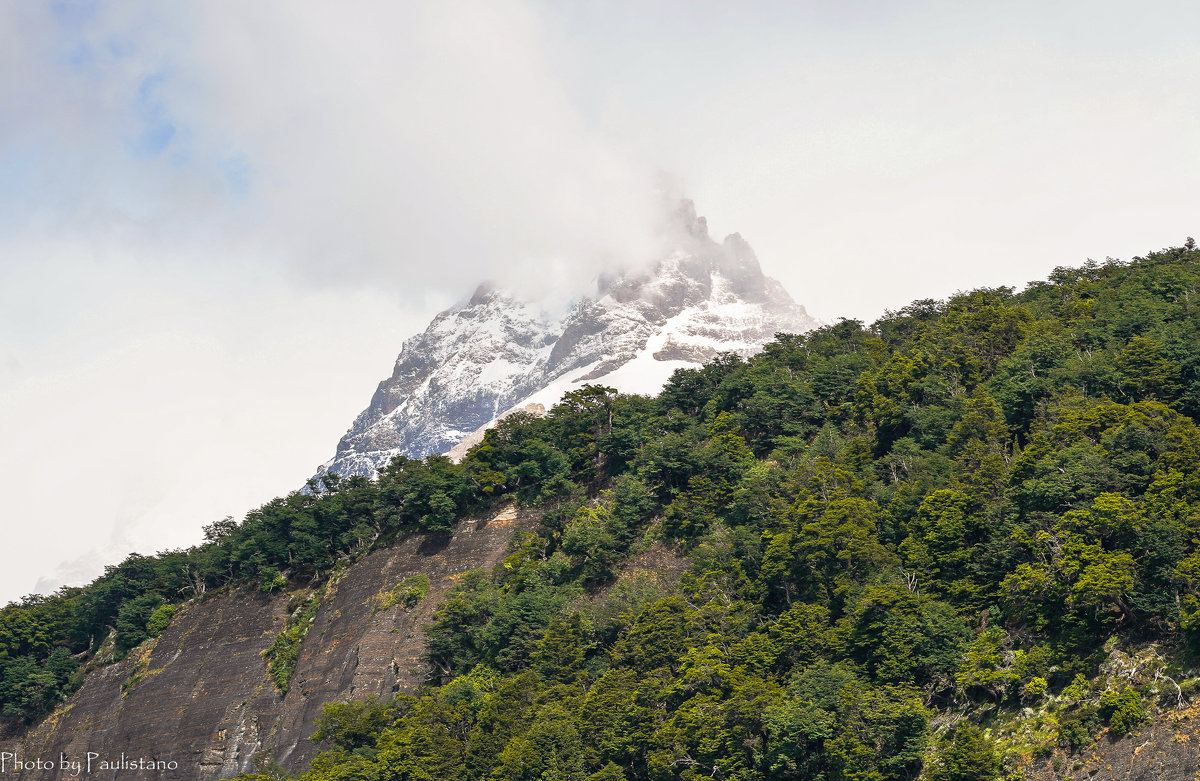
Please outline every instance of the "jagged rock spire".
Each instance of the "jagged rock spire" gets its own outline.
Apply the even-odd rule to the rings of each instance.
[[[449,451],[456,443],[511,408],[533,404],[552,405],[568,390],[588,382],[613,386],[625,392],[656,393],[677,367],[694,366],[726,350],[747,355],[757,351],[778,332],[801,332],[817,324],[778,282],[764,275],[751,247],[736,233],[718,243],[709,238],[706,220],[697,215],[692,201],[681,201],[673,216],[683,231],[676,248],[649,269],[607,277],[594,298],[580,297],[564,316],[548,317],[540,308],[488,283],[480,285],[467,303],[438,314],[424,332],[406,341],[389,378],[381,382],[370,402],[338,445],[337,453],[319,472],[372,476],[398,454],[414,457]]]

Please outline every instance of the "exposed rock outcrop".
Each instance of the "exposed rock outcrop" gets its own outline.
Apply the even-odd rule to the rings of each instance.
[[[1137,733],[1113,739],[1105,729],[1092,746],[1071,755],[1057,750],[1056,755],[1046,760],[1031,761],[1022,768],[1026,781],[1064,781],[1068,779],[1086,779],[1092,781],[1193,781],[1200,776],[1200,706],[1192,705],[1180,710],[1160,714],[1153,724],[1145,726]]]
[[[79,691],[22,739],[9,741],[2,748],[22,761],[70,759],[85,763],[92,753],[91,779],[218,779],[252,769],[257,761],[274,761],[287,768],[302,768],[318,749],[308,740],[323,703],[412,691],[423,681],[419,658],[424,648],[423,628],[460,574],[476,567],[491,568],[502,559],[513,531],[533,521],[511,507],[489,518],[462,521],[452,536],[413,535],[391,548],[374,552],[352,566],[329,588],[303,641],[286,696],[275,690],[262,654],[284,627],[291,596],[239,591],[214,596],[183,607],[160,637],[135,649],[124,661],[93,671]],[[417,573],[428,577],[429,593],[411,609],[400,603],[380,610],[388,590]],[[70,769],[13,771],[10,764],[6,776],[43,779],[74,777]],[[174,762],[174,768],[141,770],[127,766],[140,761]],[[126,763],[125,767],[103,769],[99,763]]]

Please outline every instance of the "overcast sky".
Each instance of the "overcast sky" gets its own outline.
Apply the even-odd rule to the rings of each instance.
[[[323,462],[390,367],[404,339],[486,277],[536,292],[583,283],[601,268],[645,253],[654,184],[664,173],[694,200],[715,235],[738,231],[754,246],[764,267],[817,317],[873,319],[914,299],[1045,277],[1053,267],[1177,245],[1200,229],[1200,8],[1195,3],[729,2],[239,2],[11,2],[0,5],[0,474],[5,475],[0,600],[89,579],[133,549],[144,553],[197,542],[202,524],[245,511],[297,487]]]

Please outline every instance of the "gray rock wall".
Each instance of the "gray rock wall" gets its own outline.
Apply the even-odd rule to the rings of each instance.
[[[256,761],[274,761],[289,769],[302,768],[318,749],[308,740],[323,703],[412,691],[422,682],[423,631],[437,606],[462,573],[475,567],[492,568],[503,558],[513,531],[534,522],[511,507],[489,518],[463,521],[450,538],[415,534],[387,550],[376,551],[355,564],[329,589],[304,640],[288,692],[282,696],[270,681],[262,654],[286,624],[289,596],[237,591],[212,597],[183,607],[160,637],[132,651],[125,660],[93,671],[79,690],[53,714],[22,737],[4,741],[3,777],[49,779],[81,777],[96,779],[219,779],[255,768]],[[399,605],[380,611],[381,597],[395,585],[415,574],[425,574],[431,583],[428,595],[411,610]],[[84,764],[78,777],[71,768],[15,770],[14,761],[59,764],[62,757]],[[146,769],[128,766],[141,760],[174,763],[174,767]]]

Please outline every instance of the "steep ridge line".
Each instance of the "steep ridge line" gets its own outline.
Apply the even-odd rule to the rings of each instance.
[[[373,476],[399,454],[415,458],[446,452],[505,412],[531,405],[553,406],[565,393],[586,383],[607,385],[627,393],[657,393],[677,368],[695,368],[722,351],[749,357],[780,332],[804,332],[818,325],[775,279],[765,276],[751,247],[736,233],[719,243],[708,236],[706,224],[689,201],[679,207],[669,248],[653,267],[598,280],[596,290],[578,295],[565,312],[547,312],[540,303],[525,301],[516,293],[482,284],[470,299],[437,315],[424,332],[405,341],[389,378],[380,383],[368,405],[339,442],[335,456],[319,468],[318,473]]]

